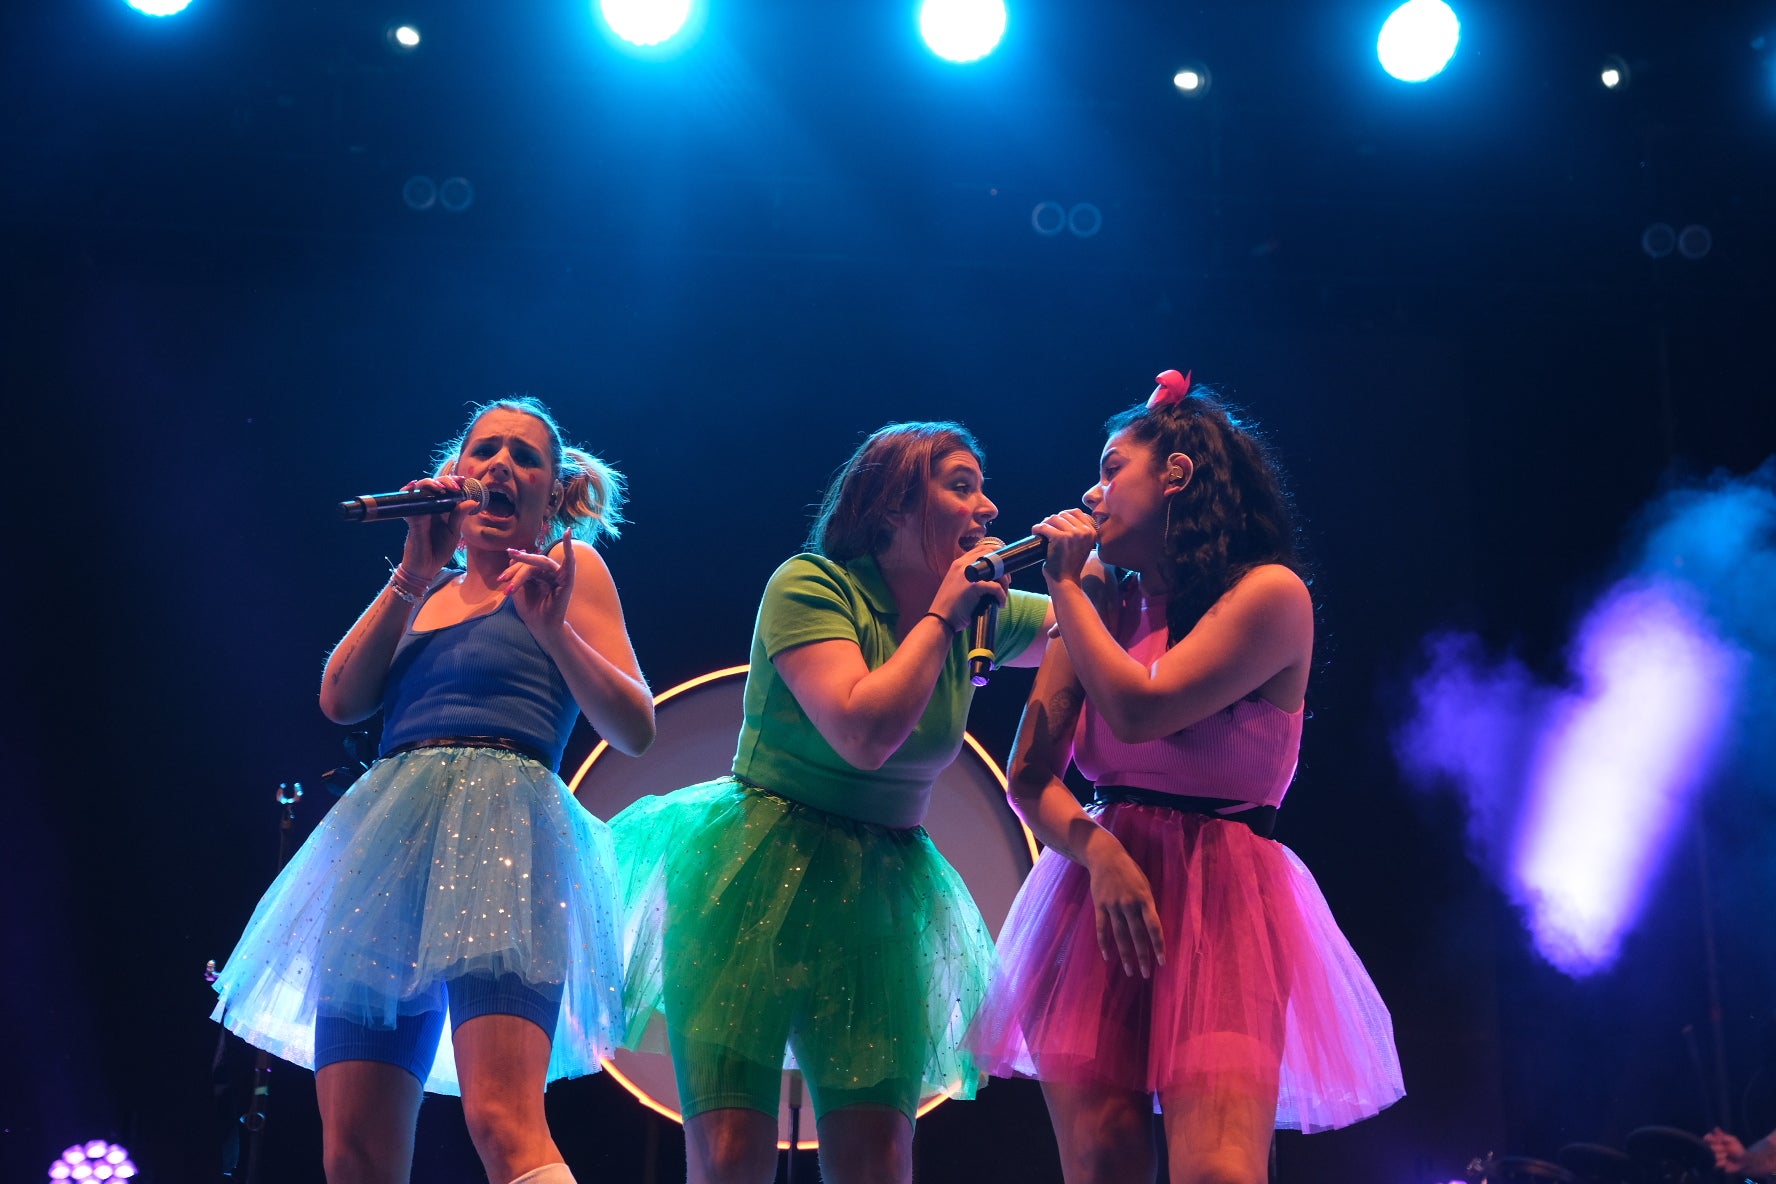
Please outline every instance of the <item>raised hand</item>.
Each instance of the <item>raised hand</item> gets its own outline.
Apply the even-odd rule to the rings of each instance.
[[[1070,509],[1050,516],[1032,527],[1033,533],[1048,540],[1048,547],[1044,564],[1044,575],[1051,585],[1066,581],[1078,581],[1089,557],[1097,544],[1098,532],[1096,523],[1091,515],[1080,509]]]
[[[1003,607],[1008,597],[1009,577],[998,581],[970,582],[966,575],[966,568],[977,559],[1005,545],[999,538],[987,537],[954,561],[946,573],[931,604],[931,610],[941,615],[953,630],[965,628],[984,602],[991,600]]]
[[[411,575],[423,581],[428,581],[447,564],[458,547],[464,523],[477,504],[474,500],[463,500],[449,514],[434,514],[409,519],[402,564]],[[463,479],[453,474],[413,481],[403,486],[404,491],[463,494]]]
[[[511,563],[498,578],[498,587],[512,600],[521,619],[539,640],[546,634],[559,633],[563,626],[568,607],[572,600],[575,576],[575,556],[572,533],[569,529],[562,538],[562,556],[559,561],[549,556],[516,548],[507,549]]]

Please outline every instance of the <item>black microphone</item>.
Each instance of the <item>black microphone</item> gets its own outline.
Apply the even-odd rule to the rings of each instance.
[[[1038,536],[1029,536],[1019,541],[999,548],[972,562],[965,570],[966,578],[972,582],[995,580],[1043,562],[1046,556],[1047,540]]]
[[[338,512],[341,520],[358,522],[417,517],[452,512],[462,501],[474,501],[477,513],[487,505],[488,493],[483,483],[473,477],[463,480],[463,490],[459,493],[417,490],[364,495],[339,503]]]
[[[972,621],[968,657],[969,676],[974,686],[979,687],[987,685],[991,671],[996,667],[996,637],[999,605],[995,600],[988,599],[983,601]]]

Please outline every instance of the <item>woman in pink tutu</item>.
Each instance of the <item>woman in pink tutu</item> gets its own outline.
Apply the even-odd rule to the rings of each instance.
[[[1388,1012],[1302,862],[1268,835],[1296,766],[1312,652],[1314,607],[1295,558],[1295,533],[1278,471],[1261,442],[1215,398],[1169,370],[1149,400],[1113,418],[1086,509],[1055,514],[1033,529],[1049,541],[1045,571],[1063,644],[1050,645],[1024,715],[1012,760],[1012,803],[1047,848],[1023,887],[999,937],[1003,970],[970,1034],[979,1062],[991,1072],[1041,1078],[1069,1184],[1154,1178],[1151,1124],[1156,1094],[1162,1109],[1172,1184],[1257,1184],[1265,1179],[1273,1129],[1334,1129],[1374,1114],[1404,1095]],[[1092,805],[1082,809],[1061,779],[1071,760],[1097,785]]]

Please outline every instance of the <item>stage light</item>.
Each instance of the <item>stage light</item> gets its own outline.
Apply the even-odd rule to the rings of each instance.
[[[402,187],[402,197],[405,204],[414,211],[424,211],[430,209],[438,200],[438,186],[429,176],[415,175],[408,178]]]
[[[189,6],[192,0],[128,0],[129,6],[148,16],[163,17],[179,14]]]
[[[1179,68],[1171,78],[1175,89],[1181,94],[1190,98],[1199,98],[1208,92],[1211,84],[1211,76],[1207,68],[1199,63],[1192,63]]]
[[[677,36],[685,27],[691,16],[692,0],[597,0],[597,8],[607,26],[623,41],[640,48],[655,48],[663,46]]]
[[[1612,90],[1624,89],[1629,84],[1631,73],[1625,60],[1617,55],[1610,55],[1603,62],[1600,69],[1600,79],[1605,88]]]
[[[439,205],[449,212],[456,213],[464,212],[472,206],[474,199],[474,191],[471,183],[464,177],[450,177],[440,183],[437,190],[437,198]]]
[[[1699,261],[1707,256],[1712,248],[1712,234],[1708,227],[1697,224],[1684,226],[1677,234],[1676,243],[1678,253],[1689,261]]]
[[[1055,237],[1068,227],[1068,211],[1055,201],[1042,201],[1032,209],[1031,220],[1032,229],[1039,235],[1046,237]]]
[[[1069,210],[1067,216],[1067,228],[1075,237],[1090,238],[1099,233],[1103,225],[1103,217],[1099,207],[1091,203],[1078,203]]]
[[[1460,25],[1455,13],[1443,0],[1409,0],[1393,12],[1383,24],[1377,43],[1378,58],[1386,71],[1396,79],[1407,82],[1422,82],[1441,72],[1453,56],[1459,43]]]
[[[126,1181],[136,1177],[138,1170],[124,1147],[101,1140],[93,1140],[68,1148],[48,1169],[48,1184],[67,1184],[71,1181]]]
[[[1677,246],[1677,234],[1669,224],[1661,223],[1653,223],[1644,228],[1640,241],[1643,252],[1652,259],[1661,259],[1670,255]]]
[[[399,23],[388,26],[385,35],[391,49],[397,53],[410,53],[417,49],[421,42],[421,34],[415,26]]]
[[[975,61],[991,53],[999,43],[1006,29],[1007,13],[1003,0],[924,0],[919,12],[919,25],[926,44],[937,56],[952,62],[963,63]]]

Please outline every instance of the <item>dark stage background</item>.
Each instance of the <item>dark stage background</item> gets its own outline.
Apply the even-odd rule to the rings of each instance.
[[[1372,38],[1389,4],[1020,5],[999,53],[966,71],[928,57],[904,3],[720,2],[696,46],[664,63],[612,51],[581,4],[255,5],[208,0],[163,23],[100,0],[6,8],[3,47],[4,380],[15,558],[0,854],[7,906],[0,1175],[24,1182],[79,1138],[121,1138],[152,1182],[213,1180],[238,1096],[216,1097],[204,960],[224,957],[273,869],[278,781],[302,779],[301,833],[330,805],[315,778],[344,757],[314,698],[322,657],[383,580],[402,528],[336,525],[332,501],[417,476],[472,400],[528,391],[632,480],[632,525],[607,549],[643,665],[656,690],[744,658],[759,588],[802,538],[824,481],[864,433],[894,418],[955,417],[980,433],[1005,536],[1077,498],[1093,476],[1102,422],[1173,365],[1222,386],[1272,431],[1307,519],[1324,622],[1301,773],[1278,831],[1314,871],[1394,1012],[1409,1096],[1379,1118],[1341,1133],[1280,1139],[1279,1180],[1323,1184],[1446,1182],[1487,1149],[1539,1155],[1655,1122],[1699,1129],[1708,1118],[1679,1030],[1708,1023],[1693,846],[1681,843],[1615,969],[1575,984],[1538,961],[1512,909],[1463,851],[1460,806],[1406,789],[1388,745],[1425,632],[1470,627],[1555,675],[1573,618],[1609,578],[1634,511],[1675,476],[1755,466],[1776,447],[1768,370],[1776,120],[1768,4],[1470,2],[1462,49],[1444,77],[1412,90],[1375,69]],[[1707,811],[1726,992],[1727,1081],[1747,1137],[1776,1125],[1770,941],[1772,806],[1746,782],[1713,786]],[[917,1170],[924,1181],[1060,1178],[1038,1091],[1002,1081],[920,1123]],[[679,1132],[598,1077],[551,1090],[554,1129],[581,1180],[682,1179]],[[320,1179],[311,1077],[275,1073],[264,1181]],[[426,1104],[416,1180],[478,1179],[454,1101]],[[978,701],[973,731],[1003,758],[1029,677],[1006,673]],[[1645,257],[1640,230],[1652,221],[1709,224],[1716,246],[1702,262]],[[401,186],[412,174],[470,179],[470,210],[407,209]],[[1098,206],[1102,233],[1040,237],[1029,220],[1038,201]],[[1189,103],[1168,82],[1182,59],[1209,61],[1216,87]],[[381,31],[396,16],[422,25],[421,53],[391,56]],[[1594,79],[1607,51],[1635,63],[1634,86],[1610,95]],[[223,1084],[245,1083],[237,1048]]]

